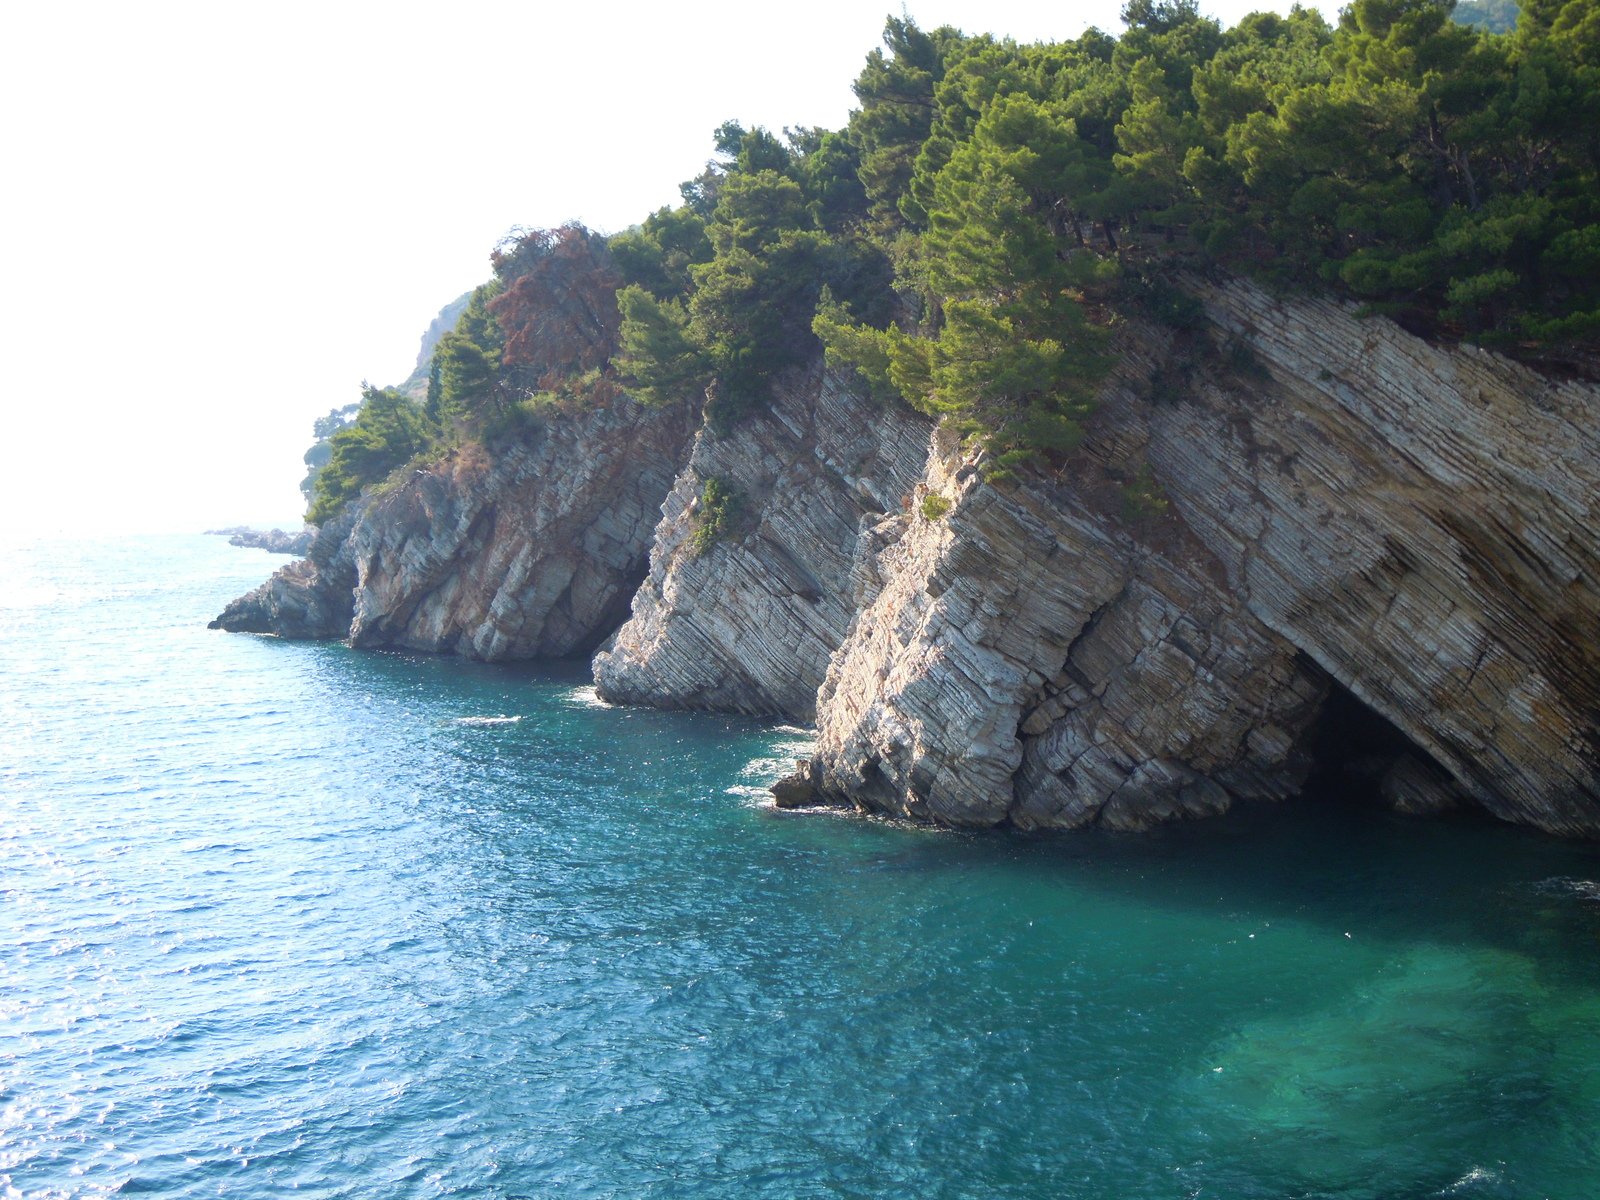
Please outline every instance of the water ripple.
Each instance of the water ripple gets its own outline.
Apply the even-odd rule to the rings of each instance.
[[[0,607],[0,1170],[0,1196],[596,1197],[1424,1197],[1585,1196],[1600,1171],[1600,921],[1596,852],[1489,826],[1399,823],[1311,810],[1139,839],[974,837],[864,820],[773,819],[764,788],[812,750],[809,730],[606,706],[577,668],[504,668],[212,633],[203,622],[263,568],[216,538],[31,546],[11,559],[25,574]]]

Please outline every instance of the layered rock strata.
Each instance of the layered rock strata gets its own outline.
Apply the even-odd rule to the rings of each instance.
[[[1246,283],[1201,288],[1213,334],[1192,343],[1133,325],[1124,332],[1124,365],[1103,393],[1090,438],[1063,480],[994,487],[977,482],[974,462],[932,455],[926,484],[951,504],[944,522],[914,522],[880,555],[881,588],[834,659],[819,704],[819,750],[803,776],[823,796],[954,824],[1142,826],[1171,816],[1222,811],[1234,798],[1292,791],[1305,769],[1304,745],[1330,678],[1405,735],[1415,753],[1379,768],[1380,792],[1402,809],[1436,811],[1465,797],[1499,816],[1564,834],[1600,835],[1600,598],[1594,506],[1600,496],[1600,389],[1552,380],[1482,350],[1434,346],[1335,302],[1278,301]],[[1168,512],[1129,526],[1094,480],[1129,478],[1134,443]]]
[[[1349,306],[1329,301],[1277,301],[1248,284],[1234,283],[1202,292],[1222,344],[1255,365],[1246,375],[1198,371],[1190,388],[1151,409],[1149,458],[1176,508],[1225,568],[1229,587],[1259,621],[1295,644],[1441,765],[1472,800],[1499,816],[1561,833],[1600,834],[1600,387],[1552,379],[1484,350],[1427,344],[1385,320],[1358,320]]]
[[[1300,742],[1325,692],[1326,678],[1284,639],[1254,621],[1225,586],[1214,560],[1173,514],[1126,522],[1117,515],[1121,493],[1106,480],[1138,478],[1142,431],[1128,419],[1145,407],[1136,388],[1152,372],[1162,339],[1147,332],[1126,339],[1123,368],[1102,397],[1103,418],[1080,467],[1097,487],[1038,479],[996,486],[984,483],[975,460],[934,444],[923,489],[943,500],[904,520],[898,539],[886,539],[871,568],[882,582],[831,665],[819,699],[819,753],[804,775],[820,795],[873,809],[950,824],[1140,828],[1168,818],[1221,813],[1238,797],[1277,798],[1298,787],[1311,763]]]
[[[363,511],[355,504],[319,528],[304,557],[281,568],[264,584],[230,603],[208,628],[232,631],[268,634],[294,639],[329,639],[347,636],[353,609],[353,591],[358,576],[345,544]]]
[[[623,399],[607,407],[575,414],[554,413],[537,429],[490,452],[471,445],[361,501],[320,533],[307,559],[286,567],[260,588],[230,605],[212,627],[304,638],[347,637],[353,645],[447,652],[489,661],[565,655],[588,651],[619,624],[647,563],[652,530],[694,427],[688,409],[650,409]]]
[[[782,790],[785,806],[822,798],[948,824],[1136,828],[1294,792],[1352,714],[1382,728],[1381,748],[1351,746],[1349,770],[1400,810],[1432,813],[1464,802],[1553,832],[1600,837],[1600,387],[1545,377],[1485,351],[1429,344],[1334,301],[1282,300],[1238,282],[1191,285],[1207,310],[1205,331],[1177,332],[1130,321],[1119,330],[1120,366],[1104,388],[1083,444],[1060,472],[986,483],[981,456],[934,435],[922,416],[870,406],[822,368],[786,380],[773,405],[724,434],[692,433],[689,416],[623,405],[557,420],[523,446],[458,454],[361,504],[320,533],[309,554],[224,613],[222,627],[505,658],[568,654],[591,646],[633,612],[593,661],[600,694],[621,701],[816,718],[818,752]]]
[[[615,702],[725,710],[809,720],[830,657],[864,599],[850,583],[858,537],[888,513],[900,511],[922,470],[931,422],[903,408],[872,405],[831,372],[818,369],[780,381],[771,407],[748,417],[724,436],[703,429],[662,508],[647,579],[633,600],[632,617],[593,661],[598,694]],[[714,529],[705,502],[708,482],[725,500]]]

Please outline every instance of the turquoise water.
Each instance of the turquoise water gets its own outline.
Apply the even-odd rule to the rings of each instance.
[[[1600,852],[1487,823],[1410,821],[1327,800],[1140,837],[963,835],[763,807],[759,787],[806,747],[804,733],[728,719],[612,708],[596,703],[581,665],[508,669],[208,632],[205,620],[282,560],[199,536],[11,548],[0,613],[0,1196],[971,1197],[1383,1197],[1594,1197],[1600,1180]]]

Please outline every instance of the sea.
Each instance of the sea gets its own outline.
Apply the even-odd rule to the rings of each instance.
[[[951,832],[838,813],[774,811],[764,789],[810,747],[809,730],[732,718],[608,706],[596,698],[583,662],[501,666],[209,631],[208,619],[286,560],[198,534],[89,540],[12,538],[0,572],[0,1197],[975,1198],[1328,1198],[1587,1198],[1600,1195],[1600,850],[1478,818],[1408,819],[1338,791],[1144,835]]]

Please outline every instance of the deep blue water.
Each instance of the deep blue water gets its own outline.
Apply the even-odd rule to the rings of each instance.
[[[804,733],[729,719],[611,708],[595,702],[582,665],[501,668],[209,632],[205,620],[283,560],[200,536],[25,545],[7,550],[0,623],[0,1195],[647,1197],[1211,1197],[1240,1200],[1298,1197],[1594,1197],[1600,1181],[1600,852],[1487,822],[1407,820],[1324,799],[1138,837],[966,835],[763,807],[760,787],[806,746]]]

